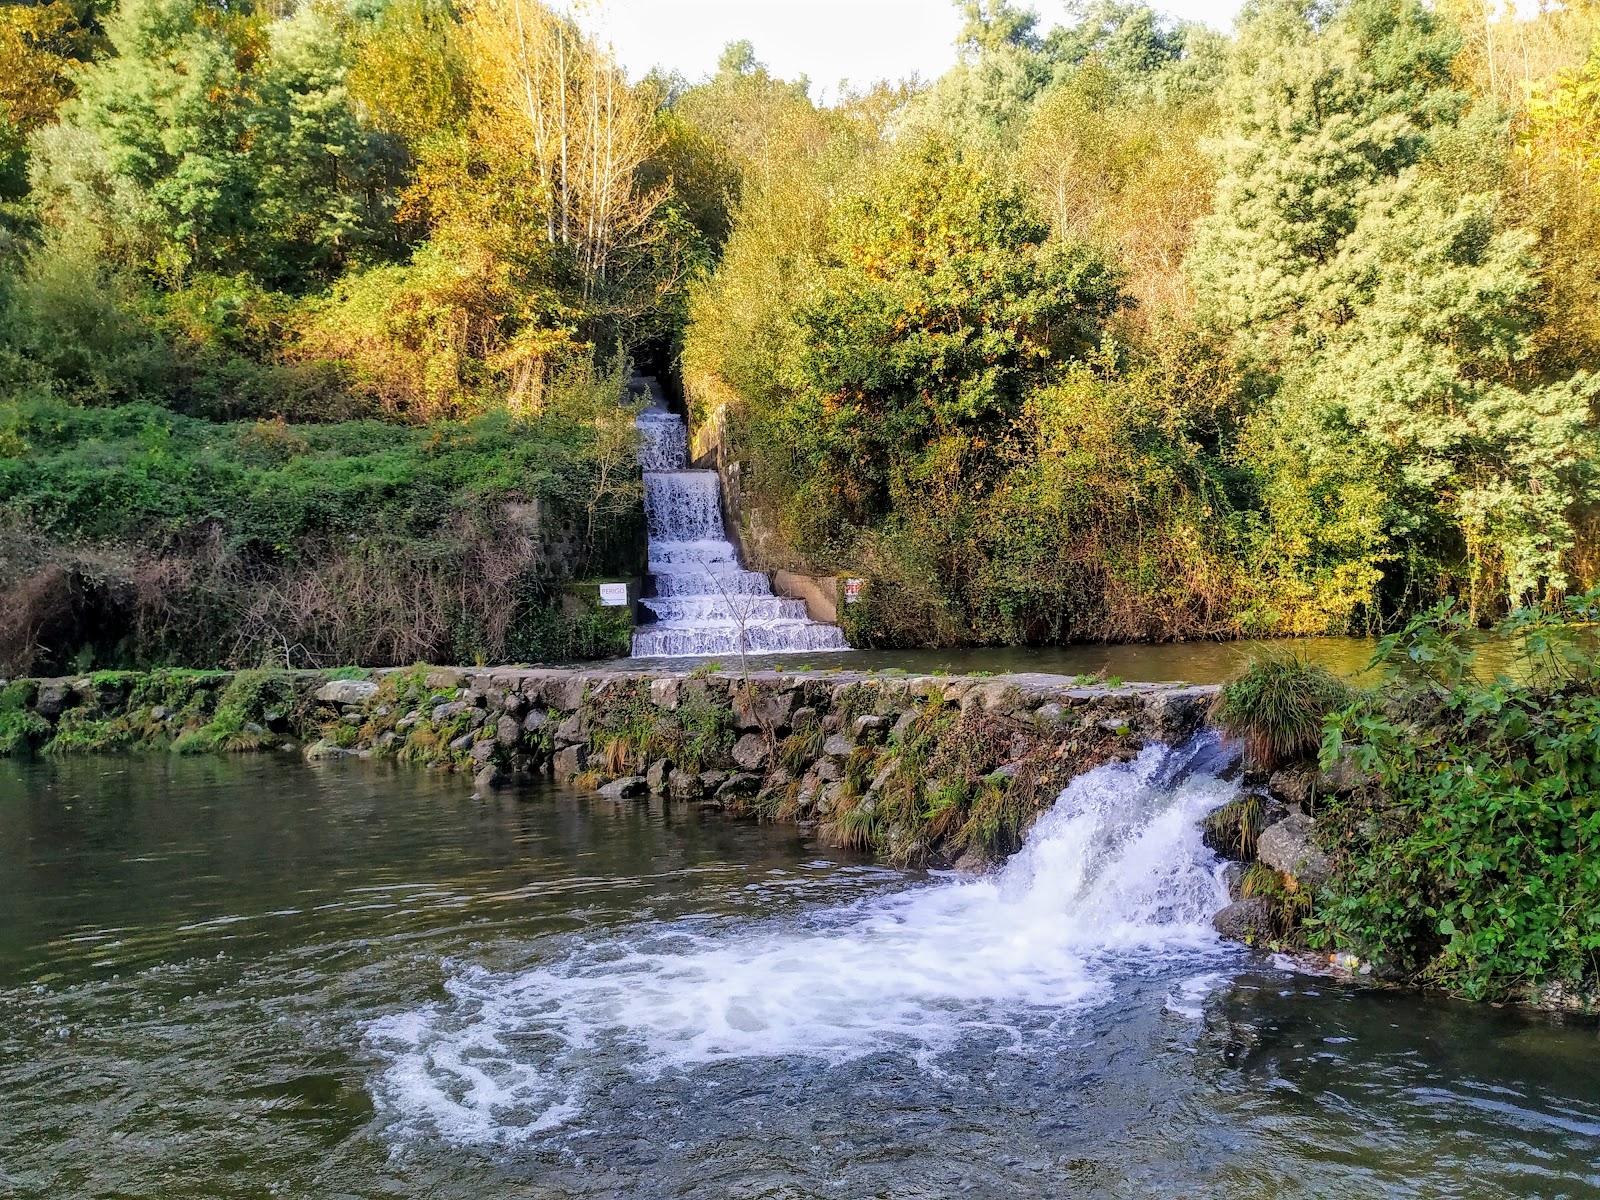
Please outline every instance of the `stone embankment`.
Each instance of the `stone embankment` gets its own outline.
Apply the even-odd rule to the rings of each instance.
[[[1110,684],[1050,675],[953,676],[835,671],[635,671],[612,668],[469,670],[422,667],[339,678],[313,672],[105,673],[81,679],[18,681],[0,692],[0,753],[29,747],[50,752],[97,750],[297,750],[313,760],[355,756],[462,770],[481,793],[543,774],[618,798],[652,794],[713,804],[741,813],[816,825],[833,842],[878,851],[895,862],[978,866],[1016,850],[1032,821],[1072,776],[1108,760],[1132,756],[1149,740],[1179,741],[1198,729],[1214,688],[1177,685]]]

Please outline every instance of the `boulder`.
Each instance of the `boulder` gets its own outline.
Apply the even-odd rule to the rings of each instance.
[[[542,690],[546,701],[549,706],[561,712],[572,712],[578,709],[583,700],[587,681],[582,676],[569,674],[551,676],[545,679]]]
[[[456,718],[467,712],[470,707],[461,701],[451,701],[436,705],[432,710],[430,717],[431,722],[436,726]]]
[[[555,753],[552,762],[552,770],[557,779],[567,781],[584,770],[588,760],[588,752],[585,747],[575,745],[562,748]]]
[[[642,797],[648,794],[650,789],[647,780],[642,776],[625,776],[603,786],[598,790],[598,794],[609,799],[626,799]]]
[[[729,776],[719,787],[716,794],[717,799],[722,800],[732,797],[755,795],[761,786],[761,776],[752,773],[740,772]]]
[[[1313,800],[1316,792],[1316,773],[1314,769],[1302,768],[1286,768],[1272,773],[1267,784],[1269,793],[1280,801],[1299,807],[1308,807]]]
[[[475,742],[475,734],[468,732],[450,741],[447,747],[453,752],[461,752],[470,750]]]
[[[499,766],[491,763],[482,767],[474,776],[475,791],[480,797],[487,792],[500,786],[505,782],[505,774]]]
[[[1258,836],[1256,850],[1258,859],[1270,867],[1294,877],[1300,884],[1314,889],[1326,882],[1331,873],[1331,863],[1325,853],[1315,844],[1315,820],[1297,811],[1266,828]]]
[[[514,718],[519,717],[528,706],[528,699],[520,692],[513,691],[502,694],[500,706],[506,714]]]
[[[825,782],[837,782],[843,778],[843,767],[835,758],[823,758],[818,761],[812,769],[817,778]]]
[[[377,682],[369,680],[344,679],[331,681],[325,684],[314,693],[315,699],[325,703],[339,705],[362,705],[377,693],[379,686]]]
[[[549,721],[546,711],[540,708],[534,708],[521,722],[522,729],[530,733],[535,733],[544,727]]]
[[[521,735],[521,726],[513,716],[507,715],[499,718],[496,727],[496,739],[501,745],[509,747],[515,745]]]
[[[453,690],[459,687],[463,677],[460,672],[448,669],[430,670],[425,677],[425,686],[436,691],[447,690]]]
[[[555,730],[555,737],[557,742],[563,744],[575,744],[585,741],[585,727],[586,723],[581,712],[573,712],[562,720]]]
[[[66,681],[48,681],[39,686],[34,704],[34,710],[40,716],[51,721],[56,720],[69,705],[69,701],[74,698],[72,690]]]
[[[1053,701],[1040,705],[1034,712],[1034,719],[1040,726],[1052,726],[1061,724],[1064,716],[1064,710],[1062,705]]]
[[[896,719],[890,731],[890,737],[896,739],[903,738],[907,732],[916,721],[919,715],[919,711],[914,709],[900,713]]]
[[[838,734],[833,734],[826,738],[823,747],[823,754],[830,757],[839,758],[847,758],[852,752],[854,747],[848,739]]]
[[[858,744],[879,742],[888,723],[885,717],[869,714],[856,717],[850,724],[850,738]]]
[[[769,750],[766,738],[759,733],[745,733],[737,739],[732,751],[733,761],[744,770],[753,771],[761,769],[767,762],[769,755]]]
[[[692,800],[700,798],[703,793],[703,786],[698,775],[684,770],[674,769],[668,775],[668,792],[672,798],[680,800]]]
[[[654,794],[661,794],[666,792],[668,785],[668,780],[673,768],[669,760],[662,758],[652,763],[646,774],[646,778],[649,790]]]
[[[733,710],[736,729],[775,729],[789,723],[796,699],[792,692],[780,692],[757,690],[748,687],[736,689],[733,699]]]
[[[1215,914],[1212,919],[1213,926],[1222,937],[1252,945],[1261,945],[1273,937],[1273,913],[1271,904],[1263,897],[1255,897],[1237,901],[1225,907]]]
[[[470,756],[473,763],[480,766],[487,764],[492,759],[497,748],[497,743],[491,739],[478,742],[472,746]]]
[[[486,713],[482,709],[476,708],[468,708],[468,729],[477,730],[486,723],[487,719]]]
[[[676,677],[653,678],[650,684],[650,701],[657,707],[668,710],[675,710],[679,704],[681,681]]]
[[[790,727],[796,729],[818,721],[819,714],[816,708],[808,706],[802,706],[793,710],[789,718]]]
[[[305,748],[304,756],[307,761],[327,761],[355,757],[358,753],[354,750],[340,747],[326,739],[319,739]]]

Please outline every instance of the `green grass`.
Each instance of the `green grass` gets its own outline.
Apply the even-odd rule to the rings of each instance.
[[[1314,755],[1321,743],[1326,719],[1353,699],[1350,688],[1324,668],[1285,654],[1254,659],[1242,675],[1223,686],[1212,705],[1211,717],[1224,733],[1242,742],[1250,765],[1265,772]]]

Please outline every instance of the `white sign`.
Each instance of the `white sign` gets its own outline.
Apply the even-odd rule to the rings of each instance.
[[[861,596],[865,581],[857,578],[849,578],[844,581],[844,596],[846,604],[853,604],[858,602]]]
[[[625,606],[628,602],[628,594],[627,585],[622,583],[601,583],[599,587],[600,601],[602,606]]]

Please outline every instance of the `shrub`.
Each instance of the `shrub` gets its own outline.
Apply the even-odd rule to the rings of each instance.
[[[1335,802],[1329,811],[1335,873],[1315,926],[1319,940],[1472,998],[1500,998],[1552,983],[1593,991],[1600,982],[1600,685],[1588,654],[1578,653],[1600,613],[1600,592],[1555,607],[1518,611],[1499,630],[1525,648],[1517,676],[1480,680],[1474,676],[1468,632],[1447,606],[1426,614],[1384,644],[1377,661],[1388,673],[1380,688],[1337,715],[1321,751],[1326,764],[1348,755],[1377,785]]]
[[[1255,658],[1243,675],[1224,686],[1213,703],[1211,717],[1228,736],[1242,740],[1250,765],[1265,772],[1314,754],[1322,740],[1325,720],[1353,698],[1349,688],[1326,669],[1285,654]]]

